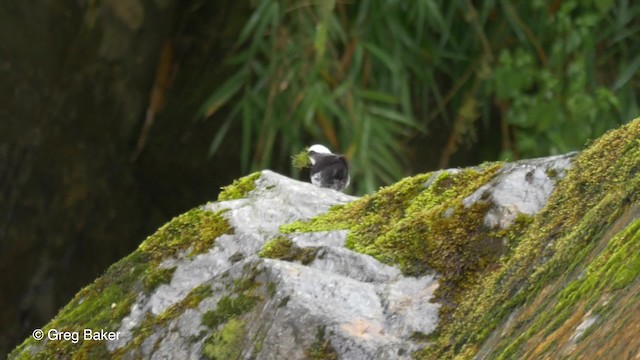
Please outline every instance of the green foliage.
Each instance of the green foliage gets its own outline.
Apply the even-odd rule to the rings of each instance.
[[[273,161],[284,161],[308,145],[311,139],[327,145],[335,152],[345,153],[352,162],[352,179],[358,179],[356,192],[373,191],[380,183],[390,183],[403,175],[404,153],[398,142],[422,127],[411,113],[410,72],[401,62],[405,57],[402,51],[397,51],[391,56],[380,45],[388,42],[388,31],[367,32],[369,28],[385,24],[384,17],[360,25],[344,22],[344,15],[354,20],[355,10],[335,1],[325,1],[314,4],[302,4],[292,1],[266,0],[260,2],[239,37],[237,49],[230,62],[236,66],[237,71],[208,100],[202,107],[202,115],[209,116],[215,113],[224,105],[229,105],[229,116],[224,122],[221,132],[227,130],[231,121],[241,121],[242,128],[241,164],[244,171],[267,168]],[[397,9],[393,12],[405,18],[408,14]],[[378,8],[378,15],[387,16],[386,9]],[[358,5],[359,11],[366,11],[367,5]]]
[[[494,48],[497,58],[491,75],[480,91],[484,98],[496,100],[501,103],[502,116],[514,129],[515,150],[527,157],[566,152],[580,148],[586,140],[596,138],[608,129],[616,127],[623,121],[637,116],[637,95],[632,95],[633,77],[638,79],[637,72],[640,62],[637,41],[633,41],[628,26],[632,25],[631,18],[625,15],[618,19],[616,17],[629,10],[623,2],[616,4],[612,1],[594,2],[564,1],[549,9],[544,2],[528,2],[516,7],[506,2],[501,5],[511,31],[522,40],[514,46]],[[508,34],[501,39],[509,40]]]
[[[326,1],[303,3],[291,0],[265,0],[257,2],[228,59],[235,71],[203,104],[199,115],[210,117],[224,107],[227,115],[212,141],[211,154],[215,153],[233,122],[239,122],[242,129],[240,157],[243,171],[262,169],[275,163],[284,164],[288,158],[313,142],[326,143],[333,151],[345,153],[352,163],[352,177],[356,193],[372,192],[381,184],[390,184],[405,175],[407,142],[419,131],[432,128],[444,129],[449,140],[441,156],[441,166],[445,166],[460,143],[472,144],[478,140],[477,129],[498,117],[501,124],[503,157],[529,157],[578,149],[587,141],[637,115],[640,60],[637,20],[640,4],[628,2],[567,0],[559,2],[459,1],[450,2],[365,0],[353,2]]]

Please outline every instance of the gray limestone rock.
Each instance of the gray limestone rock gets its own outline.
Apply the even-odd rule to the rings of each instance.
[[[571,161],[577,153],[568,154],[536,159],[524,160],[506,164],[491,181],[481,187],[463,201],[467,207],[481,199],[490,199],[493,205],[484,218],[485,225],[489,228],[499,227],[505,229],[512,225],[518,214],[534,215],[545,205],[557,182],[563,178],[566,172],[571,166]]]
[[[207,312],[215,311],[221,298],[237,296],[234,286],[238,279],[255,279],[262,285],[264,294],[251,311],[240,316],[244,324],[244,339],[255,339],[243,341],[238,353],[242,359],[304,359],[318,339],[318,331],[323,332],[329,348],[344,359],[409,359],[411,352],[421,346],[411,338],[414,333],[429,334],[437,325],[439,304],[429,302],[438,286],[436,273],[417,278],[404,277],[398,269],[381,263],[371,257],[345,249],[346,231],[293,234],[289,237],[300,248],[317,248],[315,259],[307,265],[282,260],[261,258],[256,255],[266,242],[279,234],[279,226],[293,221],[309,219],[328,210],[333,205],[345,203],[357,199],[332,190],[318,188],[310,184],[296,181],[269,171],[263,171],[255,187],[246,198],[204,205],[206,209],[213,211],[228,209],[224,215],[234,229],[234,234],[219,237],[211,251],[192,257],[187,256],[165,260],[163,267],[177,267],[170,283],[159,286],[151,295],[140,294],[129,315],[124,318],[119,329],[121,335],[117,341],[107,342],[108,349],[113,352],[126,347],[134,340],[135,329],[149,317],[158,316],[185,299],[194,288],[203,285],[213,287],[213,294],[195,307],[160,325],[142,341],[142,345],[128,351],[124,358],[201,358],[210,334],[224,325],[211,329],[201,322]],[[233,262],[232,257],[240,260]]]

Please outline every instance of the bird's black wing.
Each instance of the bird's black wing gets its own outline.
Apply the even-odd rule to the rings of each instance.
[[[327,156],[323,156],[318,158],[315,164],[312,166],[311,171],[312,174],[322,171],[325,178],[330,178],[338,180],[344,180],[348,178],[349,172],[348,164],[345,157],[342,155],[329,155]]]

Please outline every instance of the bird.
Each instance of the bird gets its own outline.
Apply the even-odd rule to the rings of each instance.
[[[341,191],[348,186],[350,182],[349,169],[348,163],[344,155],[338,154],[334,154],[326,147],[320,144],[316,144],[308,148],[308,154],[311,165],[310,172],[311,183],[319,187],[334,189],[334,190]]]

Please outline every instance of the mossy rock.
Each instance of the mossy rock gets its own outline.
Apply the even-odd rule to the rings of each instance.
[[[318,250],[317,248],[302,248],[298,246],[289,238],[285,236],[278,236],[266,242],[259,253],[259,256],[266,258],[278,259],[288,261],[298,261],[304,265],[311,263],[316,257]]]
[[[122,320],[129,312],[140,291],[150,292],[161,284],[170,282],[175,268],[165,268],[159,267],[162,261],[186,251],[189,257],[208,250],[220,235],[233,233],[231,228],[220,212],[216,213],[200,209],[194,209],[173,219],[148,238],[131,254],[113,265],[92,284],[82,289],[58,314],[53,320],[42,329],[46,333],[52,329],[60,331],[79,331],[76,329],[103,329],[107,331],[116,331]],[[33,338],[29,338],[11,353],[10,357],[51,359],[60,354],[81,358],[92,358],[109,357],[105,344],[99,341],[83,341],[81,335],[79,342],[75,344],[69,341],[49,341],[37,342]],[[192,298],[182,305],[193,306]],[[208,293],[195,291],[201,298]],[[30,355],[33,350],[37,355]]]
[[[30,338],[12,352],[10,358],[92,358],[141,356],[140,348],[154,349],[154,335],[170,331],[185,314],[194,314],[201,333],[192,336],[190,346],[211,359],[257,356],[260,352],[280,349],[275,323],[286,326],[307,320],[305,328],[288,329],[296,335],[295,350],[309,358],[339,359],[356,344],[361,354],[378,354],[397,344],[392,357],[427,359],[625,358],[640,349],[635,320],[640,312],[640,119],[599,138],[572,160],[572,167],[568,172],[554,170],[542,172],[556,186],[543,207],[533,214],[520,214],[506,227],[487,225],[486,216],[496,205],[490,196],[474,196],[504,172],[505,163],[489,163],[473,168],[442,171],[412,176],[353,202],[342,195],[265,172],[249,175],[226,188],[218,203],[180,215],[142,243],[136,251],[111,267],[104,275],[78,293],[44,329],[117,329],[140,300],[176,284],[181,268],[211,255],[211,265],[227,267],[190,290],[161,312],[145,317],[133,329],[129,343],[111,352],[104,342],[37,342]],[[437,330],[410,329],[396,333],[387,324],[395,318],[384,289],[399,278],[413,280],[434,277],[435,298],[424,298],[438,303]],[[334,242],[311,247],[300,247],[310,241],[322,242],[323,231],[343,236],[347,229],[346,248],[333,249],[332,257],[347,252],[367,265],[359,269],[392,269],[374,283],[375,276],[349,277],[349,271],[330,273],[332,267],[345,265],[340,261],[313,261],[319,248],[337,247]],[[312,190],[336,200],[306,220],[291,222],[290,212],[273,211],[273,199],[295,207]],[[330,318],[321,324],[313,321],[337,306],[348,308],[352,300],[380,308],[352,322],[347,318]],[[254,188],[279,187],[286,183],[289,197],[251,195],[251,201],[225,201],[246,197]],[[252,224],[232,230],[227,219],[235,214]],[[395,342],[376,348],[370,340],[383,333],[385,339],[396,335]],[[427,290],[398,303],[402,309],[419,300]],[[254,214],[266,213],[263,227],[256,227]],[[251,243],[250,252],[237,246],[240,241]],[[328,305],[325,294],[342,301]],[[264,206],[243,212],[234,207]],[[317,298],[323,299],[312,308],[305,308]],[[330,316],[342,316],[343,308]],[[379,312],[383,318],[371,320]]]

